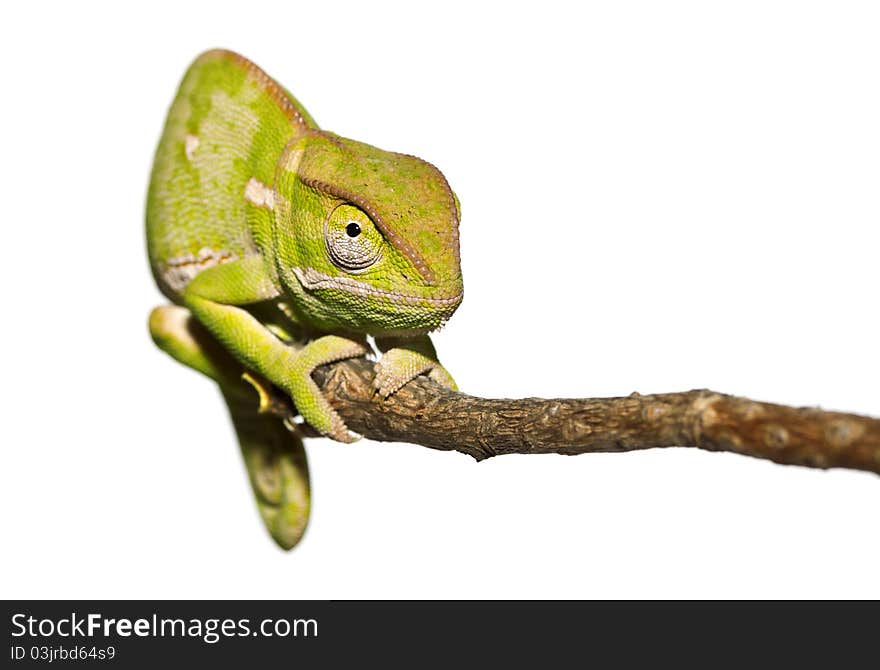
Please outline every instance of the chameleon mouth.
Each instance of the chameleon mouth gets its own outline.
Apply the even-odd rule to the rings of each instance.
[[[451,313],[461,302],[463,295],[462,291],[452,295],[430,297],[387,290],[374,287],[366,283],[347,277],[334,277],[310,268],[303,269],[294,267],[292,270],[303,287],[309,290],[326,289],[335,289],[366,297],[383,297],[396,304],[403,305],[420,306],[429,305],[438,309],[447,310]]]

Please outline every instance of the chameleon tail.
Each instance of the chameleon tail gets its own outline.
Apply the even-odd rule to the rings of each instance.
[[[254,378],[248,383],[242,376],[244,369],[192,315],[185,307],[166,305],[154,309],[150,317],[150,331],[154,341],[161,349],[180,362],[200,372],[217,382],[229,409],[261,517],[271,536],[285,550],[296,545],[302,536],[308,521],[310,509],[310,492],[308,470],[304,446],[299,436],[287,428],[282,418],[260,413],[260,384]]]
[[[293,432],[277,417],[259,413],[253,389],[237,386],[233,388],[221,386],[237,435],[259,512],[270,535],[283,549],[290,549],[298,543],[304,533],[310,513],[310,491],[308,469],[305,450],[301,438]]]

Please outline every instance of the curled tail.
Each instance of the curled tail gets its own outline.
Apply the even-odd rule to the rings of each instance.
[[[310,515],[310,490],[308,469],[305,450],[301,438],[293,432],[277,417],[259,413],[254,389],[249,388],[221,386],[235,429],[260,514],[269,533],[282,548],[289,549],[296,545],[304,533]]]
[[[217,382],[228,407],[238,439],[260,515],[270,535],[284,550],[294,547],[301,538],[307,525],[310,512],[310,489],[306,454],[301,438],[278,417],[259,412],[259,396],[254,387],[243,379],[244,368],[225,351],[217,340],[183,307],[167,305],[155,309],[150,317],[150,332],[157,345],[178,361],[204,374]]]

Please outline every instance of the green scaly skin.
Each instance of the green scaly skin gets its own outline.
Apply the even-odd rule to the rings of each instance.
[[[319,391],[310,374],[318,365],[368,354],[367,334],[374,337],[383,354],[377,366],[376,389],[385,398],[422,373],[454,389],[452,377],[439,363],[427,333],[443,325],[460,303],[463,293],[458,244],[459,203],[442,174],[430,164],[412,156],[388,152],[323,131],[293,97],[251,62],[232,52],[217,50],[203,53],[188,70],[171,107],[155,158],[147,204],[147,241],[152,271],[159,287],[174,304],[154,309],[149,328],[156,344],[179,361],[217,381],[228,404],[263,519],[276,541],[285,548],[293,547],[304,532],[309,512],[308,474],[301,442],[280,420],[260,413],[255,390],[269,382],[289,394],[303,419],[325,435],[345,443],[356,439]]]

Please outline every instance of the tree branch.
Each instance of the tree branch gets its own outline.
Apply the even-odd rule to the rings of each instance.
[[[614,398],[500,400],[479,398],[448,390],[422,376],[411,382],[388,399],[383,401],[373,390],[374,364],[361,358],[322,367],[313,376],[323,392],[351,429],[372,440],[408,442],[439,450],[454,450],[482,459],[501,454],[578,454],[596,452],[619,452],[670,446],[695,447],[712,451],[728,451],[782,463],[821,468],[843,467],[880,473],[880,420],[863,416],[765,403],[705,390]],[[265,411],[289,418],[293,411],[288,399],[275,390]]]

